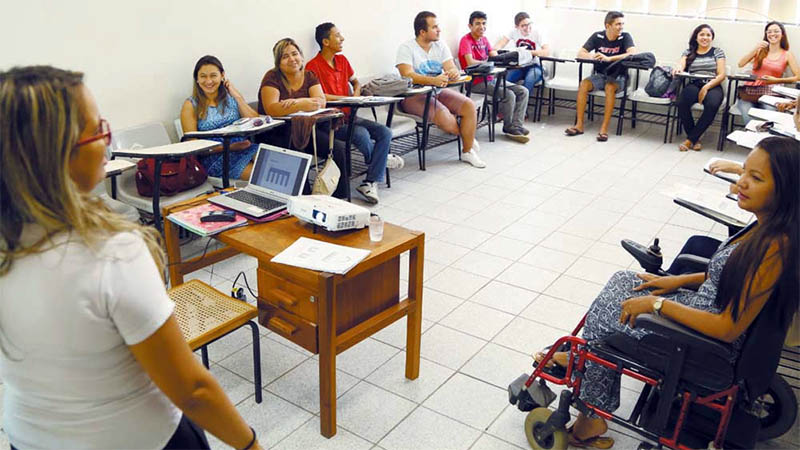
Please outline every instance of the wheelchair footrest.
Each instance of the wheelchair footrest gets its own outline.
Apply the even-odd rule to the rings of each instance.
[[[526,374],[522,374],[508,386],[508,394],[510,403],[517,406],[520,411],[530,411],[538,407],[546,407],[550,405],[557,396],[546,384],[542,379],[537,383],[533,383],[528,389],[524,389],[524,386],[530,376]]]

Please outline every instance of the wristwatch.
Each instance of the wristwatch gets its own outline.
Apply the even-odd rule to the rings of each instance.
[[[653,313],[658,316],[661,316],[661,307],[662,309],[664,299],[659,297],[654,303],[653,306]]]

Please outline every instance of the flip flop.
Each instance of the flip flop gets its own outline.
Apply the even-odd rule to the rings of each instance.
[[[584,134],[584,132],[580,130],[575,127],[570,127],[565,130],[565,134],[568,136],[575,136]]]
[[[615,442],[613,438],[602,436],[593,437],[585,440],[581,440],[569,433],[568,436],[569,446],[577,448],[594,448],[603,450],[612,448]]]
[[[702,150],[703,147],[701,143],[700,142],[696,142],[691,148],[695,151],[699,151]]]
[[[679,151],[684,152],[688,151],[689,149],[689,147],[684,144],[680,144],[679,147]]]
[[[597,138],[596,136],[597,141],[602,142],[606,142],[608,139],[608,134],[604,133],[598,133]]]

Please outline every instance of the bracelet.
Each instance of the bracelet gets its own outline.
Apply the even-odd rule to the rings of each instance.
[[[251,449],[254,444],[255,444],[257,437],[255,430],[251,427],[249,427],[251,431],[253,434],[253,436],[251,440],[246,447],[245,447],[241,450],[247,450]]]

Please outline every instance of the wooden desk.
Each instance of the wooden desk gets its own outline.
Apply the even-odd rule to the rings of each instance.
[[[257,258],[259,323],[303,348],[319,355],[319,379],[321,434],[329,438],[336,434],[336,355],[347,349],[401,318],[407,316],[407,349],[405,377],[412,380],[418,377],[419,371],[424,245],[424,234],[386,223],[382,242],[370,242],[368,229],[330,233],[318,228],[315,234],[311,226],[293,218],[233,229],[215,236],[228,247],[185,262],[181,261],[176,225],[165,219],[165,235],[172,286],[183,283],[183,275],[241,252]],[[370,255],[345,275],[335,275],[269,262],[273,258],[300,237],[304,237],[371,250]],[[399,299],[400,254],[410,250],[409,266],[408,299]],[[202,197],[164,208],[164,215],[205,202]]]

